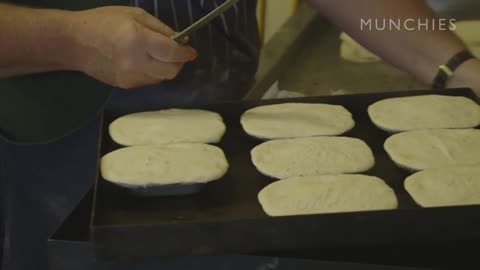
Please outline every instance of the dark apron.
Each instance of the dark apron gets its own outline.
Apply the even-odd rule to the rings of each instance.
[[[177,80],[132,91],[114,89],[82,74],[74,72],[57,72],[19,77],[0,81],[0,185],[2,193],[1,209],[5,234],[3,264],[6,269],[47,270],[47,253],[46,246],[48,237],[62,222],[91,186],[95,176],[99,116],[103,109],[133,108],[141,110],[143,106],[170,107],[237,99],[243,97],[253,80],[257,65],[259,43],[255,18],[255,0],[244,0],[245,6],[230,10],[224,18],[218,20],[210,27],[204,29],[193,37],[192,44],[201,54],[197,62],[188,65]],[[171,0],[158,0],[158,10],[151,9],[153,1],[134,1],[153,14],[157,14],[163,21],[179,30],[207,12],[211,5],[199,6],[200,0],[174,0],[176,16],[172,16]],[[121,0],[87,0],[81,1],[41,0],[12,1],[24,5],[81,10],[103,5],[129,4]]]

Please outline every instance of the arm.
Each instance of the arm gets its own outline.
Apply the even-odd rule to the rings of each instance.
[[[367,48],[395,66],[410,73],[427,85],[431,85],[438,70],[439,65],[445,64],[453,55],[466,47],[451,31],[426,31],[424,26],[421,31],[408,31],[404,29],[400,31],[384,31],[361,29],[361,20],[389,18],[405,20],[409,18],[417,19],[436,18],[435,14],[424,0],[367,0],[363,1],[353,0],[339,0],[335,1],[325,0],[309,0],[320,12],[342,28]],[[480,60],[470,60],[459,67],[449,82],[449,87],[467,86],[480,88]]]
[[[20,7],[9,4],[0,3],[0,77],[7,77],[31,73],[64,70],[80,71],[108,84],[125,88],[131,88],[155,83],[175,77],[186,62],[194,60],[196,56],[195,50],[188,46],[180,46],[170,38],[174,31],[144,11],[136,8],[124,7],[108,7],[78,12]]]
[[[72,40],[69,39],[66,24],[68,20],[69,12],[48,10],[41,10],[17,7],[12,5],[0,3],[0,77],[5,77],[29,73],[67,69],[72,69],[73,65],[66,60],[70,58],[64,47],[72,47]]]

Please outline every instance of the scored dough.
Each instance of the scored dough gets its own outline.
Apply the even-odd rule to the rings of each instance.
[[[172,145],[150,146],[138,146],[123,148],[105,155],[101,160],[101,174],[104,179],[127,187],[192,183],[205,183],[219,179],[224,176],[227,171],[229,166],[224,154],[220,148],[211,145],[201,144],[170,144]]]
[[[329,174],[352,173],[357,173],[366,171],[374,166],[375,160],[372,152],[366,143],[359,139],[344,137],[312,137],[306,138],[275,140],[264,143],[254,148],[251,152],[252,161],[258,170],[262,173],[268,176],[280,179],[298,176],[305,176]]]
[[[376,177],[361,175],[326,175],[322,176],[315,176],[292,178],[274,182],[262,190],[258,195],[258,199],[264,210],[270,216],[284,216],[328,213],[366,211],[396,209],[398,204],[394,191],[382,180]]]
[[[342,106],[335,105],[321,104],[291,103],[286,103],[259,107],[249,110],[242,115],[241,119],[241,123],[246,133],[252,136],[263,139],[278,139],[315,136],[332,135],[340,135],[350,130],[354,127],[355,123],[350,112]]]
[[[405,188],[413,198],[420,206],[425,207],[458,206],[456,205],[475,205],[480,204],[480,166],[463,166],[461,167],[452,167],[426,170],[415,174],[407,178],[405,182]]]
[[[109,131],[111,136],[114,141],[121,145],[129,146],[142,145],[156,145],[172,143],[218,143],[224,135],[226,128],[221,116],[217,113],[201,110],[193,110],[171,109],[159,111],[138,113],[127,115],[116,120],[109,125]]]
[[[473,165],[480,164],[480,130],[474,129],[454,130],[456,129],[434,129],[430,130],[419,130],[402,133],[397,134],[387,139],[384,146],[393,161],[398,165],[405,168],[416,170],[422,170],[430,168],[435,168],[460,165]]]
[[[450,128],[472,128],[480,125],[480,106],[472,100],[465,97],[461,97],[434,95],[427,95],[423,96],[393,98],[380,101],[370,106],[368,112],[373,123],[380,128],[389,131],[405,131],[419,129]]]

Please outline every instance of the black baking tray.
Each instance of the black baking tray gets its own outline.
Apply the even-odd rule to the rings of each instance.
[[[416,91],[376,94],[369,94],[243,102],[198,106],[186,108],[205,109],[221,113],[228,130],[218,146],[223,149],[230,164],[230,169],[224,178],[206,185],[200,193],[188,196],[172,197],[139,198],[100,178],[96,182],[91,235],[97,257],[103,259],[126,258],[144,258],[177,255],[197,255],[239,253],[247,254],[298,249],[312,249],[373,246],[380,245],[407,245],[432,244],[445,241],[480,240],[480,206],[445,207],[425,209],[418,206],[403,188],[403,181],[411,173],[394,165],[383,148],[383,144],[390,134],[375,127],[368,116],[367,107],[378,100],[394,97],[436,94],[468,97],[478,102],[478,97],[470,89],[453,89],[441,91]],[[240,126],[240,117],[243,112],[256,106],[288,102],[323,103],[343,105],[352,113],[356,122],[356,127],[345,135],[362,139],[370,146],[376,158],[376,166],[364,174],[377,176],[383,179],[395,190],[399,203],[399,210],[329,214],[274,218],[266,216],[257,200],[257,195],[260,190],[275,180],[260,174],[250,161],[250,150],[262,142],[248,136]],[[108,125],[115,119],[134,111],[106,111],[104,117],[104,126],[101,150],[102,155],[121,147],[113,142],[108,133]],[[146,108],[142,111],[162,109],[167,108]]]

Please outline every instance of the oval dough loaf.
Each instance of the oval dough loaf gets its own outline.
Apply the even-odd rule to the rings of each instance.
[[[241,123],[246,133],[254,137],[265,139],[278,139],[302,137],[340,135],[350,130],[354,127],[355,123],[350,112],[342,106],[335,105],[321,104],[291,103],[286,103],[259,107],[249,110],[242,115],[241,119]]]
[[[395,132],[422,129],[455,128],[472,128],[480,125],[480,106],[472,100],[464,97],[460,97],[436,95],[424,95],[426,96],[405,97],[388,99],[380,101],[370,106],[368,110],[371,119],[376,126],[382,129]]]
[[[275,140],[264,143],[256,147],[251,151],[252,161],[259,171],[268,176],[280,179],[298,176],[305,176],[329,174],[352,173],[357,173],[366,171],[374,166],[375,160],[372,152],[366,143],[359,139],[344,137],[310,137],[306,138]]]
[[[171,109],[169,110],[137,113],[124,116],[112,122],[109,128],[110,135],[114,141],[121,145],[127,146],[148,145],[157,145],[173,143],[218,143],[224,135],[226,128],[221,116],[217,113],[201,110],[191,110]]]
[[[425,207],[460,206],[461,205],[476,205],[480,204],[480,166],[463,166],[459,167],[451,167],[435,169],[431,169],[419,172],[407,178],[405,182],[405,188],[413,198],[420,206]]]
[[[323,176],[315,176],[292,178],[275,182],[265,188],[258,194],[258,198],[265,212],[271,216],[283,216],[346,212],[394,209],[398,207],[397,199],[393,190],[381,179],[374,177],[362,175],[325,175]]]
[[[227,171],[229,166],[224,154],[220,148],[211,145],[201,144],[170,144],[172,145],[150,146],[138,146],[123,148],[105,155],[101,160],[101,174],[104,179],[128,187],[175,184],[194,183],[204,183],[217,180],[224,176]]]
[[[419,130],[401,133],[395,135],[386,140],[384,147],[393,161],[398,165],[405,168],[415,170],[422,170],[430,168],[435,168],[462,165],[471,165],[480,164],[480,130],[474,129],[434,129],[430,130]]]

